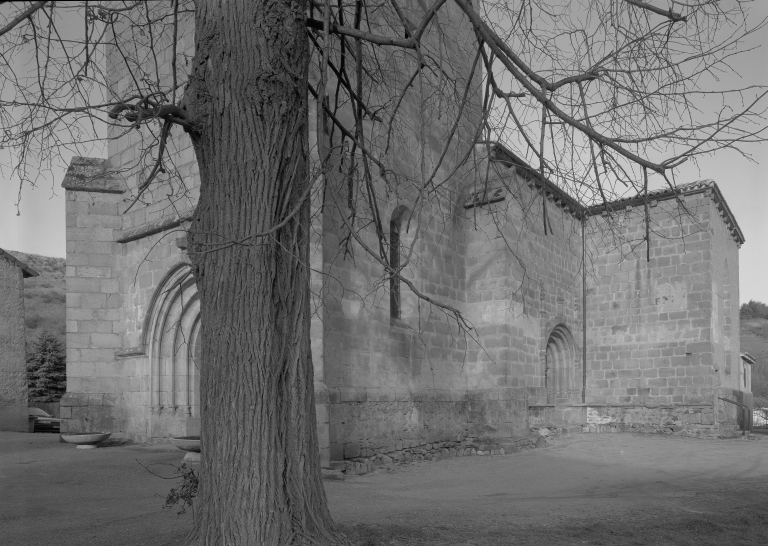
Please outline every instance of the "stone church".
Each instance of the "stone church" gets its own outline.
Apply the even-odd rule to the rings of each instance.
[[[393,260],[409,260],[404,272],[420,292],[459,311],[466,324],[414,294],[406,284],[382,280],[384,268],[358,251],[352,258],[339,251],[344,229],[333,209],[313,203],[312,288],[314,310],[311,327],[318,429],[323,464],[338,460],[405,459],[437,453],[493,452],[525,445],[544,427],[593,432],[629,430],[711,437],[733,435],[739,428],[740,408],[721,399],[750,405],[749,366],[740,360],[738,251],[745,239],[715,182],[700,181],[588,208],[533,169],[501,142],[480,142],[464,166],[457,153],[447,159],[441,172],[459,171],[445,197],[415,212],[413,195],[388,193],[384,201],[386,236]],[[62,185],[66,190],[68,392],[60,403],[63,431],[102,430],[139,441],[156,442],[199,432],[200,319],[200,306],[184,237],[197,199],[199,183],[194,155],[188,140],[178,139],[172,151],[179,177],[158,182],[148,199],[127,211],[141,178],[123,175],[139,158],[140,143],[131,132],[114,133],[107,159],[73,158]],[[404,170],[418,168],[406,138],[398,155]],[[310,112],[310,142],[324,138],[315,111]],[[118,90],[128,76],[112,69],[113,87]],[[181,33],[181,42],[191,48],[189,33]],[[414,223],[420,222],[420,236],[414,241]]]

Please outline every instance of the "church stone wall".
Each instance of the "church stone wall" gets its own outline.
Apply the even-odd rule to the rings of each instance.
[[[142,441],[163,441],[170,435],[195,434],[199,426],[186,408],[151,403],[152,364],[144,328],[154,294],[170,270],[188,260],[179,243],[199,194],[199,180],[196,162],[189,137],[178,127],[172,128],[166,158],[174,164],[173,176],[161,173],[142,197],[127,211],[154,162],[154,156],[146,154],[147,140],[153,138],[145,126],[138,130],[127,125],[123,127],[110,127],[109,161],[74,158],[63,184],[67,192],[67,292],[68,392],[62,400],[62,431],[104,430]],[[109,86],[115,97],[123,97],[132,80],[128,72],[113,69],[122,65],[123,59],[116,47],[107,51]],[[193,17],[181,15],[177,55],[180,60],[192,54],[194,45]],[[157,58],[160,74],[171,74],[171,48],[160,45]],[[165,368],[156,374],[166,383],[172,384],[173,371]],[[171,387],[162,386],[160,393],[166,393]],[[124,32],[118,20],[117,31]]]
[[[465,376],[461,374],[462,360],[466,345],[455,323],[437,307],[417,300],[405,285],[401,285],[402,313],[400,318],[391,318],[388,286],[379,287],[385,269],[357,248],[354,262],[339,256],[340,230],[330,221],[325,232],[326,263],[329,267],[323,311],[324,315],[325,379],[330,394],[331,458],[348,457],[371,446],[448,440],[470,433]],[[463,255],[463,234],[449,224],[445,225],[430,206],[422,214],[422,231],[412,263],[403,273],[423,293],[455,308],[460,308],[464,282]],[[403,255],[407,254],[408,237],[403,237]],[[419,218],[414,218],[412,230]]]
[[[541,408],[559,404],[578,403],[581,399],[581,223],[566,204],[547,195],[542,187],[501,162],[494,162],[486,185],[490,188],[504,188],[505,200],[467,209],[467,316],[476,327],[482,346],[473,346],[467,356],[466,372],[470,389],[481,388],[495,401],[484,406],[481,421],[498,435],[519,436],[529,434],[529,407]],[[550,388],[548,392],[545,376],[547,343],[555,327],[568,333],[567,361],[556,371],[552,366],[549,372]],[[559,387],[556,392],[553,385],[557,373]],[[553,423],[551,415],[542,422]],[[479,185],[475,184],[469,189],[477,191]],[[545,233],[544,213],[545,207],[547,221]]]
[[[143,345],[144,322],[157,287],[172,268],[186,259],[176,240],[183,235],[179,226],[184,217],[160,211],[148,214],[144,207],[139,207],[138,215],[122,214],[132,199],[126,191],[131,180],[108,160],[74,158],[62,185],[66,190],[67,260],[67,333],[68,391],[61,401],[62,432],[108,431],[142,441],[163,439],[171,435],[193,434],[185,425],[188,420],[177,418],[178,408],[166,409],[162,416],[151,417],[149,347]]]
[[[171,304],[162,305],[174,292],[182,290],[180,278],[176,283],[164,283],[169,273],[190,262],[183,251],[183,229],[177,228],[121,244],[121,254],[117,259],[125,302],[124,308],[126,329],[121,349],[116,352],[116,364],[131,373],[131,382],[122,386],[122,406],[126,408],[126,428],[136,438],[152,442],[164,441],[171,436],[199,435],[199,410],[196,400],[188,401],[186,383],[190,377],[200,377],[194,370],[186,370],[187,362],[182,366],[177,360],[194,348],[189,328],[182,330],[182,314]],[[182,292],[182,305],[193,305],[195,290]],[[200,364],[193,359],[188,363],[194,367]],[[152,319],[166,323],[154,326]]]
[[[66,185],[67,266],[66,271],[67,392],[60,402],[62,423],[62,432],[122,431],[123,408],[118,404],[117,386],[122,380],[123,372],[114,365],[114,351],[121,346],[124,327],[122,307],[123,303],[118,274],[115,268],[115,255],[119,250],[114,241],[114,235],[121,227],[119,208],[122,190],[121,184],[104,173],[108,168],[106,161],[74,158],[67,173],[70,183]]]
[[[720,400],[724,398],[751,407],[753,403],[750,383],[740,356],[739,277],[738,247],[734,242],[726,221],[724,207],[713,201],[710,205],[710,230],[711,234],[713,289],[711,325],[713,349],[713,364],[716,383],[719,387],[715,401],[716,419],[723,429],[729,429],[734,433],[748,424],[744,422],[745,412],[742,407]]]
[[[326,301],[326,377],[331,395],[331,445],[333,458],[352,458],[361,463],[386,457],[398,458],[463,455],[472,449],[490,453],[519,448],[531,439],[529,406],[548,406],[548,397],[544,376],[546,345],[552,331],[558,327],[569,333],[569,359],[561,373],[567,378],[548,408],[557,402],[579,404],[581,396],[581,224],[568,204],[545,193],[540,186],[497,159],[492,159],[489,178],[484,146],[478,146],[478,161],[469,172],[464,172],[453,202],[440,213],[428,209],[415,265],[406,271],[420,291],[458,309],[472,329],[462,332],[453,320],[425,302],[398,320],[389,318],[388,292],[359,301],[342,287],[353,287],[360,293],[377,294],[374,282],[384,273],[362,260],[336,262],[332,278],[342,281]],[[470,196],[486,187],[500,190],[501,200],[464,208]],[[543,213],[546,198],[548,227],[544,233]],[[533,423],[538,427],[554,423],[552,414],[545,422]],[[336,250],[334,239],[326,237],[325,243]]]
[[[176,316],[171,317],[164,336],[147,331],[153,311],[157,320],[165,320],[170,310],[152,308],[163,290],[174,290],[179,287],[161,287],[171,271],[190,261],[186,253],[185,230],[191,219],[199,194],[199,172],[190,137],[179,126],[173,126],[167,143],[165,163],[173,166],[165,172],[160,172],[138,201],[133,202],[154,165],[157,149],[150,145],[154,136],[147,128],[110,127],[109,157],[116,174],[125,184],[125,192],[120,201],[121,230],[115,233],[115,268],[122,298],[123,328],[121,345],[116,352],[114,366],[123,370],[126,377],[117,387],[126,435],[143,441],[162,442],[169,437],[199,434],[199,411],[195,403],[188,403],[178,390],[190,378],[173,356],[186,353],[190,339],[171,350],[167,349],[168,339],[177,333]],[[124,66],[121,52],[112,47],[108,53],[110,85],[116,96],[123,96],[124,90],[132,87],[132,76],[127,71],[114,68]],[[180,17],[176,52],[179,65],[194,54],[194,16],[183,13]],[[172,58],[171,37],[166,33],[158,36],[158,71],[170,80]],[[156,345],[163,345],[162,352]]]
[[[425,447],[472,438],[482,433],[472,410],[482,393],[469,391],[464,371],[467,342],[450,314],[424,300],[420,301],[404,282],[400,283],[402,315],[393,319],[390,306],[390,284],[383,264],[370,256],[356,240],[350,245],[351,255],[345,252],[344,240],[350,234],[343,220],[350,216],[346,180],[336,175],[340,158],[336,155],[328,171],[322,233],[324,280],[322,316],[324,382],[328,389],[329,439],[332,459],[395,456],[426,456]],[[472,144],[476,126],[480,87],[470,84],[470,94],[454,136],[449,133],[459,112],[452,85],[434,74],[424,72],[418,84],[400,103],[399,94],[418,62],[406,54],[385,61],[385,70],[392,71],[371,94],[370,103],[386,105],[381,115],[387,120],[392,106],[398,103],[401,121],[388,133],[379,125],[365,130],[372,135],[372,150],[390,147],[389,180],[374,176],[375,195],[383,211],[381,219],[388,256],[393,218],[399,226],[403,264],[410,253],[411,245],[417,238],[410,261],[401,273],[423,294],[460,311],[464,305],[466,247],[457,176],[449,176]],[[473,48],[464,46],[475,39],[470,25],[454,6],[441,15],[440,28],[450,30],[453,39],[443,42],[447,78],[457,82],[455,89],[461,93],[470,74]],[[372,215],[363,190],[351,197],[357,210],[359,236],[364,244],[378,253],[379,239],[367,219]],[[422,183],[436,170],[434,184],[440,188],[422,196]],[[445,95],[443,100],[420,105],[419,96]],[[443,158],[442,151],[448,141],[451,145]],[[477,67],[474,75],[477,84],[480,71]],[[414,4],[407,9],[421,12]],[[328,134],[319,129],[321,140]]]
[[[402,271],[417,290],[462,312],[473,329],[462,332],[451,315],[417,297],[402,283],[402,316],[391,318],[389,286],[384,266],[354,241],[345,253],[348,196],[339,150],[345,150],[336,131],[325,190],[314,195],[310,257],[313,310],[311,334],[321,460],[398,458],[497,451],[525,444],[531,429],[565,422],[599,430],[636,429],[710,434],[718,422],[737,423],[737,407],[715,401],[716,395],[747,398],[738,387],[738,252],[710,197],[702,193],[681,197],[697,220],[676,213],[674,198],[654,205],[651,264],[622,247],[611,251],[611,230],[636,242],[644,236],[641,209],[619,211],[619,223],[592,216],[589,223],[587,403],[582,405],[582,250],[580,208],[543,182],[495,157],[489,172],[483,158],[457,173],[421,206],[419,185],[438,163],[457,106],[446,99],[435,111],[420,107],[413,92],[399,106],[409,117],[392,132],[389,167],[399,176],[396,190],[374,174],[374,191],[385,212],[381,221],[388,242],[391,218],[400,214],[412,221],[401,224],[401,241],[407,252],[416,229],[420,230],[411,263]],[[126,213],[154,160],[143,152],[149,132],[127,127],[110,129],[109,161],[75,158],[67,177],[67,334],[69,391],[62,401],[63,431],[106,430],[145,442],[199,432],[199,417],[194,401],[176,393],[187,379],[174,360],[158,360],[147,324],[159,291],[171,272],[188,261],[183,234],[199,196],[199,175],[189,137],[173,127],[168,152],[176,174],[161,174],[141,199]],[[474,138],[478,97],[469,97],[456,137],[435,178],[445,180]],[[331,123],[310,101],[310,144],[316,161]],[[458,38],[444,43],[459,78],[468,78],[472,60]],[[193,18],[184,16],[179,34],[178,59],[194,52]],[[393,73],[376,93],[394,92],[416,65],[383,65]],[[502,189],[503,200],[465,208],[467,196],[487,186]],[[113,69],[123,60],[111,50],[110,88],[121,97],[131,75]],[[455,13],[441,22],[457,36],[473,39],[471,29]],[[379,244],[361,204],[361,240],[375,251]],[[365,131],[381,149],[389,136],[365,122]],[[160,74],[170,74],[170,47],[158,57]],[[423,75],[428,94],[440,91],[445,82]],[[348,121],[350,112],[342,106],[336,115]],[[396,104],[396,95],[380,104]],[[722,325],[722,339],[712,339]]]
[[[331,458],[336,459],[356,457],[361,453],[383,456],[390,445],[421,446],[476,434],[470,417],[466,378],[462,373],[466,342],[454,321],[437,306],[418,299],[405,282],[400,283],[402,315],[393,319],[390,306],[390,285],[383,264],[370,256],[356,241],[352,246],[352,255],[345,255],[343,241],[349,232],[340,216],[349,212],[333,203],[343,202],[343,186],[331,181],[325,192],[334,191],[335,198],[327,199],[323,227],[323,260],[326,273],[322,312],[323,316],[324,378],[329,394]],[[409,263],[402,274],[423,294],[456,309],[462,309],[465,284],[464,258],[466,251],[460,217],[457,213],[455,182],[451,181],[449,189],[437,195],[437,201],[423,203],[414,211],[414,203],[418,203],[418,185],[403,185],[397,196],[385,195],[383,182],[377,189],[384,209],[383,222],[387,246],[392,239],[390,220],[399,218],[402,263],[407,260],[417,229],[418,234]],[[395,143],[396,170],[403,178],[418,182],[418,143]],[[379,243],[373,229],[362,229],[359,236],[370,249],[378,249]],[[455,166],[458,150],[453,150],[437,174],[445,178]],[[429,139],[424,155],[438,157],[443,143]],[[449,121],[432,119],[433,134],[445,131]]]
[[[589,219],[594,270],[588,282],[588,317],[589,341],[586,425],[592,430],[636,430],[677,433],[700,436],[715,436],[730,427],[735,420],[716,416],[716,409],[722,405],[717,399],[730,362],[738,363],[738,323],[737,245],[718,212],[711,190],[702,190],[652,202],[650,208],[650,262],[646,257],[644,206],[623,208]]]

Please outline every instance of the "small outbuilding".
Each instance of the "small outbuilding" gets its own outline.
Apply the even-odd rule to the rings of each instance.
[[[34,270],[4,250],[0,249],[0,431],[28,431],[28,405],[26,371],[24,290],[24,279],[39,275]]]

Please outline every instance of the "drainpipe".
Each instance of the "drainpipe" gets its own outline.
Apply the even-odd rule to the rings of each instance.
[[[582,349],[582,379],[583,383],[582,388],[582,403],[586,403],[587,373],[587,299],[586,276],[586,241],[585,234],[586,214],[582,218],[582,307],[582,328],[583,332]]]

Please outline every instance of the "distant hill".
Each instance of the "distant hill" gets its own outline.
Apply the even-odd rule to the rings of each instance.
[[[25,279],[25,320],[27,345],[36,338],[40,332],[46,329],[58,337],[61,341],[65,342],[66,323],[65,286],[66,260],[62,258],[47,257],[39,255],[7,250],[12,255],[29,266],[41,275],[37,277]]]
[[[762,401],[755,401],[762,407],[768,407],[768,318],[741,318],[740,352],[747,352],[757,360],[756,364],[752,366],[752,391],[754,396]]]

